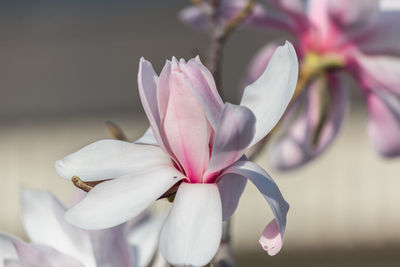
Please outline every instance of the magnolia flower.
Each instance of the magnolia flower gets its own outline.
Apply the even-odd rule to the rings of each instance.
[[[292,34],[295,38],[294,43],[301,67],[299,72],[305,76],[310,72],[319,73],[318,77],[308,85],[288,111],[284,121],[284,132],[272,148],[271,159],[273,164],[280,169],[289,169],[303,165],[321,154],[333,141],[340,129],[348,106],[348,89],[342,73],[346,71],[354,77],[368,106],[368,133],[375,149],[384,156],[391,157],[400,155],[400,84],[400,26],[400,16],[398,1],[376,0],[363,1],[359,0],[266,0],[271,8],[262,12],[258,6],[257,16],[247,21],[247,25],[255,26],[267,29],[276,28]],[[251,61],[245,84],[250,84],[261,75],[277,45],[269,43]],[[233,13],[239,12],[242,1],[232,0],[225,3],[224,8]],[[196,28],[202,28],[199,18],[193,16],[183,20]],[[191,7],[198,9],[198,14],[202,14],[199,7]]]
[[[188,61],[173,59],[167,62],[158,78],[150,62],[140,59],[138,81],[140,96],[151,127],[142,138],[134,143],[112,140],[100,140],[56,162],[56,170],[61,177],[68,179],[78,175],[84,182],[106,180],[93,188],[84,199],[66,213],[67,220],[80,227],[88,229],[100,229],[114,226],[124,222],[138,214],[167,192],[177,192],[172,207],[162,228],[159,243],[160,251],[167,261],[175,265],[205,265],[213,258],[220,244],[222,221],[228,219],[234,212],[248,179],[254,183],[270,205],[275,218],[266,228],[260,241],[265,250],[272,255],[276,254],[281,248],[285,230],[288,205],[270,176],[260,167],[246,159],[244,152],[264,137],[276,124],[284,112],[293,94],[297,79],[298,69],[296,54],[291,44],[287,43],[277,49],[263,75],[246,89],[240,105],[224,104],[218,93],[213,77],[198,57]]]
[[[51,193],[35,190],[22,190],[21,195],[21,200],[23,223],[27,234],[32,243],[27,243],[14,237],[4,234],[0,234],[0,267],[24,267],[28,266],[55,267],[110,267],[119,266],[124,267],[147,266],[155,252],[156,244],[152,235],[157,234],[161,225],[158,217],[154,220],[147,217],[138,225],[128,228],[126,224],[117,226],[106,230],[96,231],[86,231],[78,228],[66,222],[64,218],[65,208]],[[143,231],[143,225],[151,227],[154,231]],[[126,234],[130,237],[131,241],[136,240],[128,244]],[[150,234],[143,239],[143,233]],[[142,237],[142,242],[138,242],[138,237]]]
[[[350,73],[359,86],[368,108],[368,133],[373,145],[378,152],[387,157],[400,156],[400,27],[400,12],[386,9],[386,4],[377,0],[362,1],[358,0],[311,0],[305,3],[299,0],[282,1],[270,0],[269,2],[276,9],[273,16],[266,13],[264,28],[279,28],[292,34],[295,38],[295,46],[300,62],[300,72],[306,76],[309,71],[320,72],[291,106],[285,119],[288,123],[282,136],[272,148],[271,158],[273,163],[281,169],[289,169],[306,163],[317,156],[329,146],[340,129],[348,104],[347,88],[343,76],[343,72]],[[258,78],[267,64],[276,45],[268,43],[251,62],[246,82],[250,83]]]

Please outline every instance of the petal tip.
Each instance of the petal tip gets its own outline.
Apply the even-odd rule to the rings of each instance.
[[[265,251],[271,256],[275,256],[281,250],[282,246],[282,245],[281,241],[268,239],[263,236],[260,237],[259,242],[264,251]]]
[[[55,169],[57,174],[61,177],[68,180],[72,178],[72,176],[70,176],[68,170],[67,165],[64,159],[59,160],[55,161]]]

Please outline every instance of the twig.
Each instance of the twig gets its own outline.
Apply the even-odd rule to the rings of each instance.
[[[238,27],[239,27],[244,20],[248,18],[248,17],[251,13],[255,5],[255,1],[253,0],[249,0],[246,4],[246,5],[240,12],[236,14],[234,18],[231,19],[225,26],[223,31],[224,35],[228,36],[228,35]]]
[[[211,11],[210,20],[212,31],[210,37],[210,50],[209,67],[212,74],[215,80],[217,88],[222,97],[222,87],[221,74],[223,54],[223,49],[227,39],[234,30],[241,25],[241,24],[250,14],[254,6],[255,2],[254,0],[249,0],[244,8],[235,15],[232,19],[228,21],[226,25],[222,26],[218,24],[218,17],[220,10],[220,0],[210,0]]]
[[[127,141],[128,141],[128,139],[124,133],[119,126],[115,123],[111,121],[107,121],[106,124],[107,127],[112,137],[118,140]]]

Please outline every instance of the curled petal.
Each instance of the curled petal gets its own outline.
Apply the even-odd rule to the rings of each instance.
[[[259,240],[260,245],[262,246],[265,251],[268,251],[269,255],[273,256],[277,254],[280,250],[283,244],[283,240],[276,220],[274,219],[266,226]]]
[[[240,158],[241,158],[254,137],[254,131],[256,120],[254,114],[247,108],[242,106],[234,105],[227,103],[224,108],[218,127],[216,130],[210,163],[207,172],[212,173],[221,170],[235,162]]]
[[[203,266],[209,263],[215,255],[219,247],[222,233],[222,221],[221,200],[219,194],[217,184],[192,184],[182,183],[179,188],[175,198],[173,206],[161,231],[159,247],[162,254],[168,262],[174,265],[184,265]]]
[[[348,104],[348,99],[347,90],[341,77],[335,74],[331,74],[328,78],[328,88],[318,79],[313,82],[304,94],[290,109],[285,119],[284,123],[290,123],[277,141],[273,144],[270,156],[271,163],[280,170],[288,170],[302,166],[318,156],[327,149],[334,139],[339,131],[345,116]],[[323,90],[328,93],[325,98],[329,97],[330,105],[326,104],[320,95]],[[330,109],[323,112],[321,109],[328,107]],[[323,120],[321,125],[319,120]]]
[[[263,249],[267,251],[269,255],[275,255],[281,249],[286,227],[286,218],[289,207],[288,203],[284,199],[278,187],[272,179],[263,169],[253,162],[247,161],[239,161],[224,171],[225,175],[231,173],[242,176],[250,180],[257,188],[268,203],[272,210],[278,227],[279,231],[274,231],[273,224],[269,224],[263,234],[264,238],[261,237]]]
[[[376,93],[369,91],[366,96],[367,100],[369,117],[368,124],[368,132],[371,139],[372,143],[378,152],[387,157],[400,156],[400,98],[381,91]]]
[[[57,174],[66,179],[70,179],[74,176],[78,176],[84,181],[92,181],[108,179],[117,177],[141,170],[150,169],[153,165],[162,164],[167,164],[171,162],[170,157],[158,147],[150,145],[141,145],[123,141],[115,140],[100,140],[84,147],[78,151],[71,154],[56,162],[55,166]]]
[[[148,169],[128,175],[122,176],[115,179],[98,184],[89,192],[83,200],[69,210],[65,215],[67,221],[79,227],[92,230],[101,229],[112,227],[127,221],[141,212],[156,200],[171,187],[180,180],[186,178],[170,164],[168,165],[154,165]]]
[[[22,215],[24,227],[31,241],[35,243],[48,246],[56,249],[61,252],[74,257],[87,266],[97,266],[93,258],[91,242],[88,233],[66,222],[64,218],[65,208],[51,193],[43,191],[25,189],[21,191],[21,199]]]
[[[255,135],[250,145],[253,145],[266,136],[278,122],[285,111],[293,95],[297,83],[298,73],[298,62],[295,50],[288,41],[284,46],[278,47],[272,56],[266,69],[262,75],[253,83],[246,87],[240,104],[250,109],[256,117],[256,124]]]
[[[222,176],[221,180],[217,183],[221,199],[222,207],[222,220],[227,221],[232,216],[236,209],[238,205],[243,192],[247,183],[247,179],[240,175],[238,175],[233,173],[229,173]]]

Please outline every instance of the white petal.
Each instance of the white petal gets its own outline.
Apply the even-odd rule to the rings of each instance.
[[[88,145],[56,162],[56,170],[59,175],[66,179],[70,179],[74,176],[78,176],[84,181],[93,181],[114,178],[149,168],[155,164],[167,164],[171,161],[168,155],[158,147],[149,145],[141,145],[123,141],[115,140],[101,140]]]
[[[66,222],[64,218],[65,207],[49,192],[34,190],[28,190],[26,189],[21,191],[21,200],[22,216],[24,227],[31,241],[35,243],[49,246],[54,248],[65,254],[72,256],[82,262],[88,267],[91,266],[95,267],[96,265],[92,252],[92,247],[88,233]]]
[[[3,267],[3,261],[6,259],[17,259],[18,257],[16,250],[13,244],[13,238],[7,235],[0,233],[0,267]]]
[[[4,263],[4,267],[41,267],[37,265],[35,265],[18,260],[5,260]],[[2,263],[0,263],[0,266],[2,266]]]
[[[150,145],[158,146],[157,140],[156,140],[153,132],[151,127],[149,127],[145,132],[142,137],[141,137],[134,142],[135,144]]]
[[[248,178],[257,188],[266,200],[268,203],[272,210],[279,228],[279,232],[273,231],[276,235],[272,236],[267,236],[268,240],[263,239],[263,248],[271,255],[275,255],[281,248],[286,226],[286,217],[289,207],[288,203],[284,199],[278,187],[272,179],[263,169],[253,162],[247,161],[238,161],[238,162],[226,169],[224,173],[233,173]],[[264,233],[271,234],[271,230],[275,230],[271,222]]]
[[[222,214],[223,222],[227,220],[232,216],[236,209],[238,205],[239,201],[247,183],[247,179],[240,175],[231,173],[224,175],[218,183],[219,192],[221,197],[222,207]]]
[[[18,240],[14,240],[14,245],[17,251],[18,255],[18,259],[24,262],[27,262],[35,266],[46,267],[84,267],[81,263],[75,259],[52,248],[47,246],[39,245],[26,244],[25,242]]]
[[[249,108],[256,116],[256,131],[251,145],[253,145],[267,135],[270,131],[278,122],[285,111],[292,97],[297,83],[298,73],[298,62],[295,50],[288,41],[284,46],[278,47],[272,56],[266,69],[262,75],[252,84],[246,87],[242,98],[241,105]]]
[[[146,218],[138,224],[133,226],[128,233],[128,236],[127,236],[129,244],[133,247],[135,254],[135,261],[138,263],[134,266],[144,267],[149,266],[150,261],[152,260],[155,255],[158,244],[159,236],[161,228],[166,218],[167,214],[165,212],[155,215],[148,214],[148,217]]]
[[[216,130],[210,163],[207,172],[210,173],[221,170],[241,158],[254,137],[255,126],[256,120],[254,114],[247,108],[242,106],[234,105],[227,103],[224,108]]]
[[[161,123],[161,119],[159,107],[158,90],[157,86],[159,79],[153,68],[151,63],[143,58],[140,59],[138,78],[138,83],[139,93],[143,107],[150,123],[153,132],[158,144],[163,150],[169,152],[170,151],[169,146],[164,136]],[[170,68],[168,61],[162,70]]]
[[[216,184],[192,184],[182,183],[179,188],[175,198],[173,206],[162,229],[160,239],[160,250],[162,254],[169,263],[175,265],[184,265],[203,266],[210,262],[215,255],[219,247],[222,233],[222,217],[221,202],[217,186]]]
[[[97,264],[96,267],[109,267],[118,266],[125,267],[135,266],[132,252],[125,236],[126,225],[124,224],[115,227],[103,230],[95,231],[90,231],[91,238],[93,245],[93,249]]]
[[[67,220],[73,224],[82,228],[94,230],[97,229],[102,229],[118,225],[128,220],[141,212],[156,200],[171,187],[176,183],[185,177],[172,166],[168,165],[155,165],[144,171],[124,176],[98,184],[90,191],[83,200],[69,210],[65,215]]]

